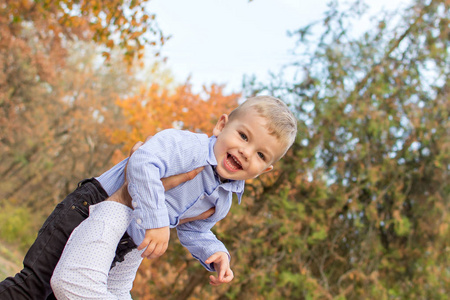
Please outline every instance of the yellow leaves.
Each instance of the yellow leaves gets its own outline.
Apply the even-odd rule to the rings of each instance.
[[[223,95],[223,86],[212,85],[210,88],[204,88],[204,93],[201,94],[193,93],[189,83],[176,87],[175,90],[170,90],[155,83],[147,87],[141,87],[139,94],[130,97],[126,99],[117,101],[117,105],[122,108],[126,123],[129,128],[126,135],[119,130],[114,131],[110,136],[113,143],[124,143],[123,150],[125,154],[135,142],[139,140],[145,140],[146,136],[154,134],[164,129],[173,128],[185,129],[196,132],[201,132],[211,135],[212,130],[218,118],[221,114],[228,113],[237,106],[237,101],[241,94]],[[120,136],[124,139],[119,140],[114,137]]]
[[[378,216],[376,206],[377,202],[375,201],[373,201],[366,207],[365,212],[365,213],[367,217],[370,221],[375,221],[375,224],[379,224],[378,220]]]
[[[447,236],[448,234],[449,224],[447,223],[441,223],[439,226],[439,235],[443,237]]]
[[[130,36],[129,38],[132,39],[136,39],[142,35],[142,32],[133,32]]]
[[[114,41],[111,39],[110,39],[106,42],[106,45],[108,48],[112,48],[114,45]]]
[[[60,38],[64,37],[68,40],[76,39],[85,41],[94,40],[97,44],[102,45],[111,50],[115,45],[109,37],[119,37],[116,44],[128,51],[123,59],[131,63],[136,56],[142,58],[145,44],[163,44],[165,38],[155,22],[155,14],[149,14],[146,10],[148,0],[132,1],[115,0],[105,1],[78,1],[74,2],[70,0],[52,1],[35,1],[23,0],[21,1],[9,1],[7,13],[9,17],[0,20],[0,24],[12,21],[22,26],[23,19],[31,23],[35,29],[40,43],[50,47],[56,46],[63,47]],[[142,34],[150,30],[154,34],[142,38]],[[55,32],[51,37],[47,36],[50,31]]]
[[[106,60],[109,60],[110,58],[110,53],[105,51],[104,52],[103,50],[102,55]]]

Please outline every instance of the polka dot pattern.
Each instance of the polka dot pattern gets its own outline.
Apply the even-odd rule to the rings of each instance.
[[[59,300],[70,299],[131,299],[130,292],[137,269],[142,261],[140,257],[141,251],[134,250],[127,254],[123,262],[117,263],[115,267],[110,270],[111,264],[114,258],[117,245],[131,221],[132,210],[124,205],[110,201],[105,201],[90,207],[90,216],[77,227],[71,235],[51,279],[51,284],[55,295]]]

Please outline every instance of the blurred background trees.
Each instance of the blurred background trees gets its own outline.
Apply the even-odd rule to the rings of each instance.
[[[446,1],[417,0],[409,10],[378,15],[366,33],[353,25],[367,16],[364,3],[360,1],[344,6],[332,0],[323,21],[290,33],[298,42],[295,60],[280,72],[292,75],[290,81],[279,80],[287,76],[273,76],[272,82],[259,82],[257,78],[247,80],[243,95],[269,93],[284,99],[299,118],[299,134],[296,142],[285,158],[276,165],[276,170],[248,183],[242,206],[235,205],[228,217],[216,226],[215,231],[230,249],[236,278],[231,285],[214,288],[208,285],[207,273],[180,245],[175,236],[167,253],[158,260],[144,262],[138,273],[133,291],[135,299],[446,299],[450,291],[449,250],[449,108],[449,7]],[[208,133],[219,116],[235,107],[241,94],[224,94],[222,86],[213,85],[198,93],[193,92],[189,82],[176,84],[162,66],[142,66],[143,45],[149,46],[156,53],[165,40],[152,14],[145,11],[145,1],[3,1],[0,5],[0,62],[3,70],[0,76],[0,223],[0,240],[19,245],[23,251],[31,243],[40,225],[54,206],[84,178],[98,175],[126,155],[132,143],[169,126]],[[142,77],[142,69],[150,70]]]
[[[119,111],[114,104],[115,99],[132,92],[136,85],[133,78],[128,73],[133,67],[133,56],[141,57],[143,53],[143,43],[153,43],[156,49],[165,40],[153,20],[155,16],[137,17],[146,1],[135,3],[128,1],[26,1],[1,1],[0,6],[0,63],[2,70],[0,77],[0,157],[3,162],[0,168],[2,179],[0,186],[2,202],[23,205],[38,210],[52,205],[73,189],[74,180],[105,167],[115,147],[101,131],[101,127],[111,127],[119,121]],[[117,51],[116,57],[110,58],[112,51]],[[144,34],[147,30],[152,34]]]
[[[291,82],[254,83],[248,90],[255,92],[266,90],[291,102],[301,122],[299,136],[292,150],[279,166],[283,179],[274,185],[263,182],[264,189],[253,198],[263,197],[266,209],[260,209],[259,218],[265,220],[264,225],[246,219],[251,231],[238,236],[253,236],[262,233],[260,243],[249,241],[247,250],[240,255],[252,266],[245,277],[257,276],[242,288],[232,289],[239,295],[266,295],[270,298],[335,299],[445,299],[449,289],[449,201],[448,169],[449,165],[449,58],[448,54],[449,8],[443,1],[417,1],[414,7],[403,12],[381,16],[373,23],[372,29],[359,35],[352,26],[356,19],[364,17],[364,6],[358,3],[342,12],[334,2],[323,22],[322,32],[317,40],[309,34],[312,28],[303,28],[291,34],[299,39],[298,59],[284,71],[294,70],[296,78]],[[243,249],[240,239],[234,249]]]

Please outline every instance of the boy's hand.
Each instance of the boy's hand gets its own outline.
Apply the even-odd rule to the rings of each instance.
[[[210,277],[210,284],[216,286],[220,285],[223,283],[229,283],[234,277],[233,272],[230,268],[229,259],[228,254],[224,252],[216,252],[208,258],[205,262],[207,264],[214,263],[214,267],[216,271],[218,276],[216,277],[212,275]]]
[[[145,237],[143,241],[137,249],[140,250],[147,248],[141,255],[144,258],[153,259],[151,258],[156,258],[164,254],[168,247],[170,235],[170,231],[169,226],[164,227],[146,230]]]

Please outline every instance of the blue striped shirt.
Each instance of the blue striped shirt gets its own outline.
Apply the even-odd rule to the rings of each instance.
[[[157,228],[168,226],[172,228],[176,227],[179,239],[182,245],[186,247],[195,258],[199,260],[206,269],[213,271],[213,267],[204,263],[207,258],[218,251],[229,253],[226,248],[211,231],[212,227],[228,214],[232,201],[232,193],[236,193],[240,204],[244,188],[244,181],[230,181],[222,183],[215,172],[215,167],[217,163],[213,150],[216,140],[214,136],[209,139],[207,135],[172,129],[168,129],[158,133],[133,153],[130,159],[124,160],[97,178],[109,195],[115,192],[124,182],[123,174],[125,166],[128,160],[127,174],[128,188],[134,209],[133,214],[133,220],[127,231],[138,246],[144,238],[146,229]],[[160,179],[166,177],[187,172],[202,166],[206,166],[204,170],[193,179],[165,192]],[[215,213],[209,218],[178,225],[181,219],[197,216],[212,207],[215,207]]]

